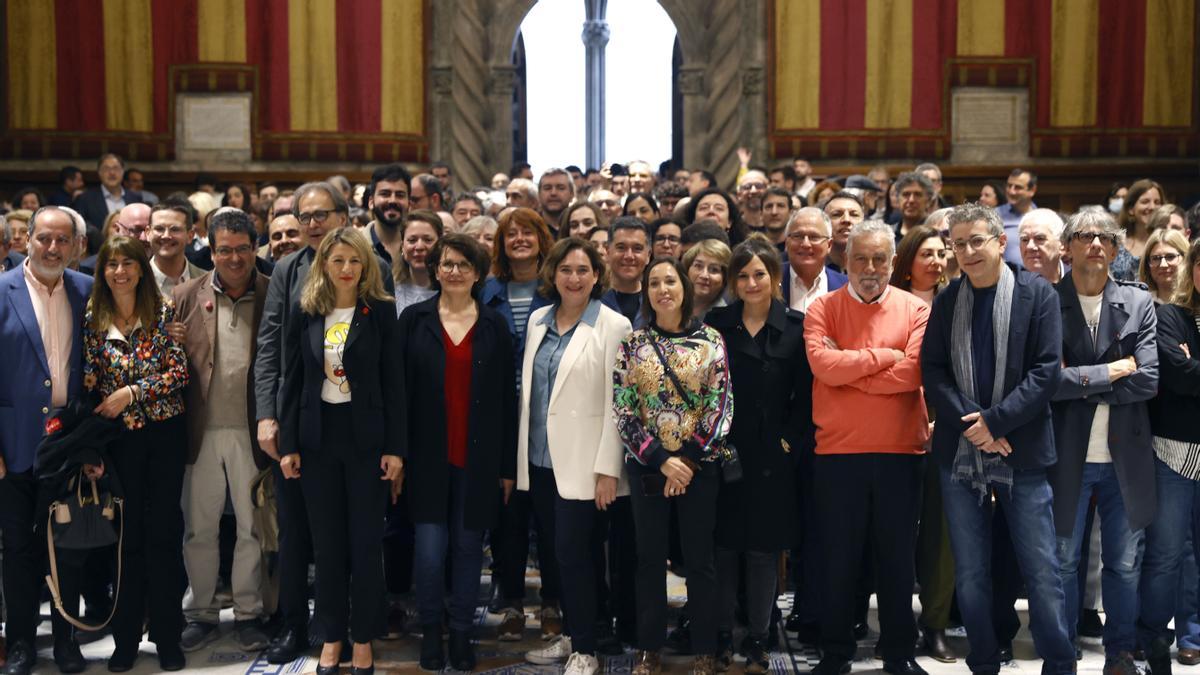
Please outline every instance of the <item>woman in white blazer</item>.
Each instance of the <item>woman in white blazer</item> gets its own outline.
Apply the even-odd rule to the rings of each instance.
[[[600,303],[606,269],[599,252],[584,240],[573,236],[554,244],[542,269],[542,293],[554,303],[534,311],[530,316],[522,371],[521,412],[518,442],[518,490],[530,490],[534,502],[552,498],[554,505],[551,530],[562,581],[562,593],[568,632],[545,647],[526,654],[532,663],[549,664],[567,660],[567,675],[591,675],[597,671],[595,621],[597,613],[595,587],[596,563],[591,552],[592,533],[598,510],[606,510],[619,494],[629,494],[623,475],[623,451],[612,408],[612,374],[621,341],[633,330],[627,318]]]

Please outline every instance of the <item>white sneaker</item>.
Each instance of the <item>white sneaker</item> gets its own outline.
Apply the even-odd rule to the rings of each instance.
[[[545,647],[528,651],[525,656],[528,662],[539,665],[553,665],[562,662],[572,655],[572,650],[570,638],[566,636],[560,636],[550,642]]]
[[[595,656],[581,653],[572,653],[564,669],[563,675],[595,675],[599,670],[599,662]]]

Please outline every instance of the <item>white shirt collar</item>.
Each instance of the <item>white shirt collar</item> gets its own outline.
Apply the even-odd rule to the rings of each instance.
[[[795,269],[791,269],[790,280],[791,285],[790,292],[790,308],[805,312],[812,301],[828,292],[828,281],[827,270],[823,265],[811,287],[806,287],[802,279]]]

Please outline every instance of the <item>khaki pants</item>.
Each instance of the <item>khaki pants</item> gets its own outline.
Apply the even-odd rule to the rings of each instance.
[[[253,461],[251,441],[247,429],[210,429],[206,431],[196,463],[186,468],[182,501],[185,524],[183,551],[189,586],[183,602],[184,613],[189,622],[218,623],[220,606],[215,597],[219,560],[219,523],[224,510],[227,484],[236,520],[236,541],[232,571],[232,586],[235,620],[259,619],[264,612],[260,587],[261,557],[260,545],[253,531],[253,509],[250,486],[258,471]]]

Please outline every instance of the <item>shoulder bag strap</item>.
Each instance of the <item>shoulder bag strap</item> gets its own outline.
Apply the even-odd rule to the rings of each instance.
[[[52,603],[55,608],[66,621],[77,628],[90,632],[95,632],[103,629],[109,624],[115,615],[120,597],[122,574],[122,562],[124,527],[124,512],[123,499],[113,497],[114,506],[120,511],[120,530],[118,538],[117,563],[117,576],[114,591],[114,599],[112,608],[108,617],[101,625],[89,625],[72,616],[63,605],[60,589],[56,558],[56,548],[54,544],[52,527],[55,505],[50,506],[46,525],[49,565],[49,573],[45,578],[52,597]]]

